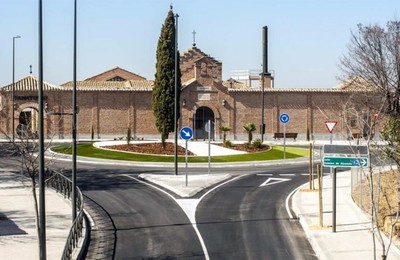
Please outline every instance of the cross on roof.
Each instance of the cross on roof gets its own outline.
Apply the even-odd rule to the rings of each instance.
[[[196,32],[194,29],[192,33],[193,35],[193,46],[196,46],[195,37],[195,36],[197,32]]]

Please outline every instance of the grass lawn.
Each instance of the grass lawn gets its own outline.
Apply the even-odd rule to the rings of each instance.
[[[93,147],[92,143],[83,143],[77,145],[77,155],[80,156],[107,159],[130,161],[155,162],[174,162],[174,156],[164,156],[141,154],[106,150]],[[255,161],[259,161],[283,159],[283,147],[274,145],[270,151],[235,155],[219,156],[211,156],[211,162],[234,162]],[[291,159],[301,157],[309,156],[309,150],[304,148],[290,147],[286,147],[286,159]],[[58,153],[71,154],[72,152],[71,145],[59,145],[61,146],[52,147],[51,150]],[[188,156],[188,162],[195,163],[208,162],[208,156]],[[177,160],[180,162],[185,162],[185,157],[180,155]]]

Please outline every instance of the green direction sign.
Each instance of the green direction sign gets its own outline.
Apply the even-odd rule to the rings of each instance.
[[[369,166],[369,162],[368,157],[330,157],[326,156],[324,157],[323,158],[323,166],[326,167],[367,167]]]

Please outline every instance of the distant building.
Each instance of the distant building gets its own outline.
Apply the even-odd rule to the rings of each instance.
[[[247,123],[255,123],[257,127],[255,138],[260,137],[259,131],[262,111],[262,85],[254,86],[232,79],[222,81],[222,63],[194,46],[181,55],[180,62],[182,84],[180,105],[181,109],[180,127],[187,125],[194,129],[195,139],[206,139],[205,125],[210,120],[212,124],[212,139],[220,140],[223,133],[219,130],[219,126],[229,126],[228,140],[245,140],[246,134],[242,127]],[[152,98],[153,81],[118,67],[76,83],[77,85],[77,102],[79,106],[78,123],[78,138],[117,138],[126,136],[129,127],[134,137],[159,138],[155,125],[151,102]],[[347,123],[353,120],[343,113],[339,103],[352,97],[357,91],[346,88],[316,89],[295,89],[271,88],[272,75],[266,75],[260,82],[264,82],[264,104],[265,140],[272,140],[274,133],[283,132],[283,125],[278,118],[282,112],[290,115],[290,121],[285,125],[286,133],[298,133],[298,139],[305,140],[308,136],[328,139],[329,135],[324,122],[328,120],[337,120],[338,123],[334,131],[335,139],[345,139],[355,132],[365,131],[355,124],[352,130]],[[51,112],[68,114],[72,112],[72,81],[58,86],[48,83],[44,83],[45,118],[44,122],[45,136],[49,138],[71,138],[71,115],[55,115]],[[32,75],[15,82],[15,126],[26,126],[30,133],[37,132],[38,99],[37,92],[37,79]],[[0,131],[9,135],[12,133],[12,111],[11,96],[12,84],[3,87],[0,97]]]

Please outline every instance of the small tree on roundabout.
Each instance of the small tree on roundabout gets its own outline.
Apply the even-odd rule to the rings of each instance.
[[[254,123],[247,123],[247,124],[243,126],[243,129],[247,132],[248,136],[248,144],[250,145],[252,141],[253,133],[256,129],[256,127]]]
[[[223,132],[223,144],[227,143],[226,142],[226,138],[227,132],[231,130],[232,129],[228,126],[221,126],[220,125],[219,130]]]

